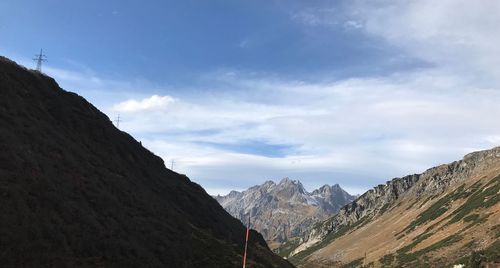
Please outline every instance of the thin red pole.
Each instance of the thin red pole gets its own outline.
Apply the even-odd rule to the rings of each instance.
[[[246,268],[247,249],[248,245],[250,225],[250,215],[249,213],[248,222],[247,228],[246,230],[246,234],[245,249],[243,259],[243,268]]]

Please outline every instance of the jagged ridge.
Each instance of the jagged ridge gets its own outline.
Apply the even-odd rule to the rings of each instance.
[[[319,224],[303,237],[301,242],[297,246],[290,254],[296,262],[298,262],[314,252],[325,246],[331,241],[371,221],[377,216],[383,214],[387,211],[393,209],[404,196],[411,196],[417,200],[429,200],[439,196],[450,188],[463,182],[468,178],[494,166],[498,166],[498,162],[500,157],[500,146],[492,149],[473,153],[466,155],[462,160],[432,168],[421,174],[410,175],[402,178],[396,178],[388,182],[384,185],[380,185],[368,191],[353,202],[345,206],[333,217]]]
[[[252,216],[252,226],[257,230],[263,234],[266,240],[280,243],[302,235],[305,232],[316,222],[336,213],[342,206],[354,200],[354,197],[345,192],[338,184],[332,186],[326,185],[309,193],[305,189],[300,181],[285,178],[277,184],[272,181],[267,181],[261,185],[254,186],[243,192],[232,191],[228,195],[215,197],[219,202],[230,214],[246,223],[249,212]]]

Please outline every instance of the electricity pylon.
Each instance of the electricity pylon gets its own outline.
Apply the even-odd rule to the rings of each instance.
[[[32,60],[37,62],[36,69],[39,72],[43,71],[42,70],[42,63],[48,60],[46,58],[46,55],[43,54],[43,50],[41,48],[40,53],[41,54],[36,54],[34,59]]]

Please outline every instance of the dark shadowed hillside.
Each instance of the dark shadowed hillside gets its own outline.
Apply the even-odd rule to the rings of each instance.
[[[232,217],[198,185],[192,182],[186,177],[166,169],[162,160],[144,148],[129,135],[116,129],[106,116],[78,95],[62,90],[52,78],[33,71],[29,71],[4,58],[0,58],[0,262],[3,267],[240,267],[245,228],[238,220]],[[260,235],[253,231],[250,249],[250,267],[293,267],[288,263],[272,253]]]

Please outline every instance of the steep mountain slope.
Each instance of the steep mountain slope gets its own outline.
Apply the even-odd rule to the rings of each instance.
[[[0,262],[2,267],[238,267],[241,262],[245,231],[244,226],[229,214],[197,184],[193,183],[186,177],[166,169],[162,160],[144,148],[129,135],[116,129],[106,116],[78,95],[62,90],[53,79],[37,72],[27,70],[0,56]],[[249,257],[251,267],[293,267],[288,263],[271,252],[260,234],[252,231]]]
[[[269,241],[272,248],[278,246],[284,241],[289,241],[295,237],[302,235],[305,232],[317,221],[325,219],[338,211],[344,205],[354,200],[354,197],[345,192],[338,184],[331,186],[325,185],[311,193],[307,192],[299,181],[291,180],[286,178],[276,184],[272,181],[268,181],[261,185],[252,187],[245,191],[241,192],[233,191],[225,196],[219,196],[215,197],[220,204],[232,215],[243,222],[247,221],[249,212],[252,216],[252,227],[262,233],[265,239]]]
[[[314,227],[311,231],[303,237],[290,254],[290,259],[301,267],[324,267],[374,265],[372,266],[407,267],[426,266],[439,267],[459,263],[473,263],[500,262],[500,203],[500,146],[491,150],[477,152],[466,155],[462,160],[432,168],[421,174],[398,178],[378,186],[362,195],[358,199],[342,208],[338,214]],[[473,252],[483,252],[474,255]]]

